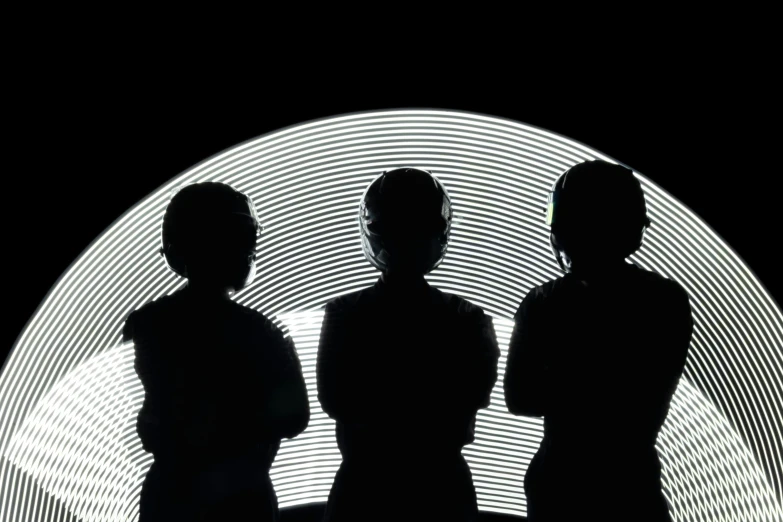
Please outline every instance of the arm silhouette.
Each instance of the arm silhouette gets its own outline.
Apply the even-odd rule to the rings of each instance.
[[[517,415],[541,417],[545,415],[546,409],[545,389],[547,368],[544,352],[545,348],[545,328],[542,322],[540,303],[535,292],[529,292],[523,300],[515,317],[515,326],[511,337],[504,381],[505,402],[510,412]]]

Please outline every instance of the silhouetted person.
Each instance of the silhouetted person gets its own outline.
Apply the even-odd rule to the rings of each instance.
[[[479,308],[461,298],[430,287],[423,277],[443,260],[449,238],[452,214],[450,198],[442,184],[426,171],[405,168],[387,171],[370,184],[360,206],[360,226],[364,256],[383,273],[375,285],[330,301],[326,307],[317,361],[318,395],[325,412],[337,421],[336,436],[343,459],[329,497],[325,519],[329,522],[438,520],[449,521],[477,520],[477,504],[471,473],[461,453],[462,447],[473,441],[476,411],[489,405],[490,392],[496,380],[496,366],[499,353],[491,321]]]
[[[601,161],[589,161],[570,168],[558,179],[550,196],[548,214],[553,252],[566,275],[530,290],[516,314],[504,384],[507,407],[514,414],[544,417],[544,439],[527,472],[524,482],[531,522],[558,520],[669,521],[667,504],[661,490],[661,469],[654,445],[684,367],[692,331],[692,320],[688,296],[679,284],[624,261],[640,247],[649,222],[642,187],[629,169]]]
[[[255,248],[259,226],[252,200],[225,184],[201,183],[184,187],[171,200],[163,217],[161,253],[172,271],[188,279],[186,288],[147,304],[131,314],[125,323],[124,338],[135,342],[135,367],[145,389],[145,398],[136,426],[145,450],[153,453],[155,460],[142,487],[140,522],[162,521],[237,520],[267,521],[277,519],[277,501],[268,473],[282,438],[294,437],[305,429],[309,418],[309,405],[301,368],[292,341],[260,313],[231,301],[230,295],[251,283],[255,272]]]

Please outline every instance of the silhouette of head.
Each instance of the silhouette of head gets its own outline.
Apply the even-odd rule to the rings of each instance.
[[[599,160],[582,162],[570,168],[559,177],[550,193],[547,211],[547,223],[551,226],[550,243],[559,265],[566,273],[584,267],[603,267],[621,262],[641,247],[645,230],[650,226],[642,187],[629,168]]]
[[[238,291],[251,283],[255,273],[255,247],[260,227],[253,202],[249,197],[222,183],[205,182],[186,186],[175,194],[165,211],[162,227],[162,247],[160,251],[170,268],[177,274],[187,278],[192,283],[222,291]]]
[[[450,235],[452,215],[451,200],[444,186],[429,172],[414,168],[399,168],[384,172],[372,182],[366,190],[361,201],[359,217],[363,251],[369,262],[381,271],[414,275],[423,275],[434,269],[444,259]]]

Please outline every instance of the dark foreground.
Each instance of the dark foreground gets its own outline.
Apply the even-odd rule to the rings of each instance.
[[[325,506],[323,503],[317,503],[282,509],[280,510],[281,518],[281,522],[320,522]],[[490,513],[481,513],[480,518],[481,522],[519,522],[527,520],[523,517]]]

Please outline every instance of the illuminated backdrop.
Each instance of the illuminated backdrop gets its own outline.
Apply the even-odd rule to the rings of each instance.
[[[437,287],[466,297],[492,315],[503,354],[491,406],[479,413],[476,442],[463,449],[473,471],[481,510],[525,515],[522,478],[542,436],[541,421],[510,416],[504,409],[502,380],[512,315],[530,287],[560,275],[550,254],[543,212],[547,191],[560,173],[577,162],[597,158],[613,160],[577,142],[537,128],[494,117],[443,110],[402,110],[346,115],[294,126],[233,147],[182,173],[135,206],[103,233],[62,276],[22,333],[0,378],[0,521],[57,520],[134,520],[143,479],[153,459],[142,450],[133,427],[144,393],[132,367],[133,347],[120,345],[122,323],[127,314],[148,301],[172,292],[182,284],[157,257],[160,221],[172,189],[187,183],[209,180],[229,183],[254,198],[266,230],[259,243],[258,279],[236,299],[266,314],[289,332],[295,341],[310,392],[312,416],[307,432],[283,444],[271,473],[282,507],[325,500],[340,461],[331,423],[316,400],[314,366],[323,305],[328,299],[372,284],[378,274],[361,256],[356,210],[364,187],[383,170],[403,165],[430,169],[450,190],[457,219],[447,259],[428,279]],[[635,262],[681,282],[691,297],[696,324],[689,361],[657,445],[663,463],[665,492],[676,520],[781,520],[783,321],[782,312],[736,254],[697,216],[641,175],[653,224]]]

